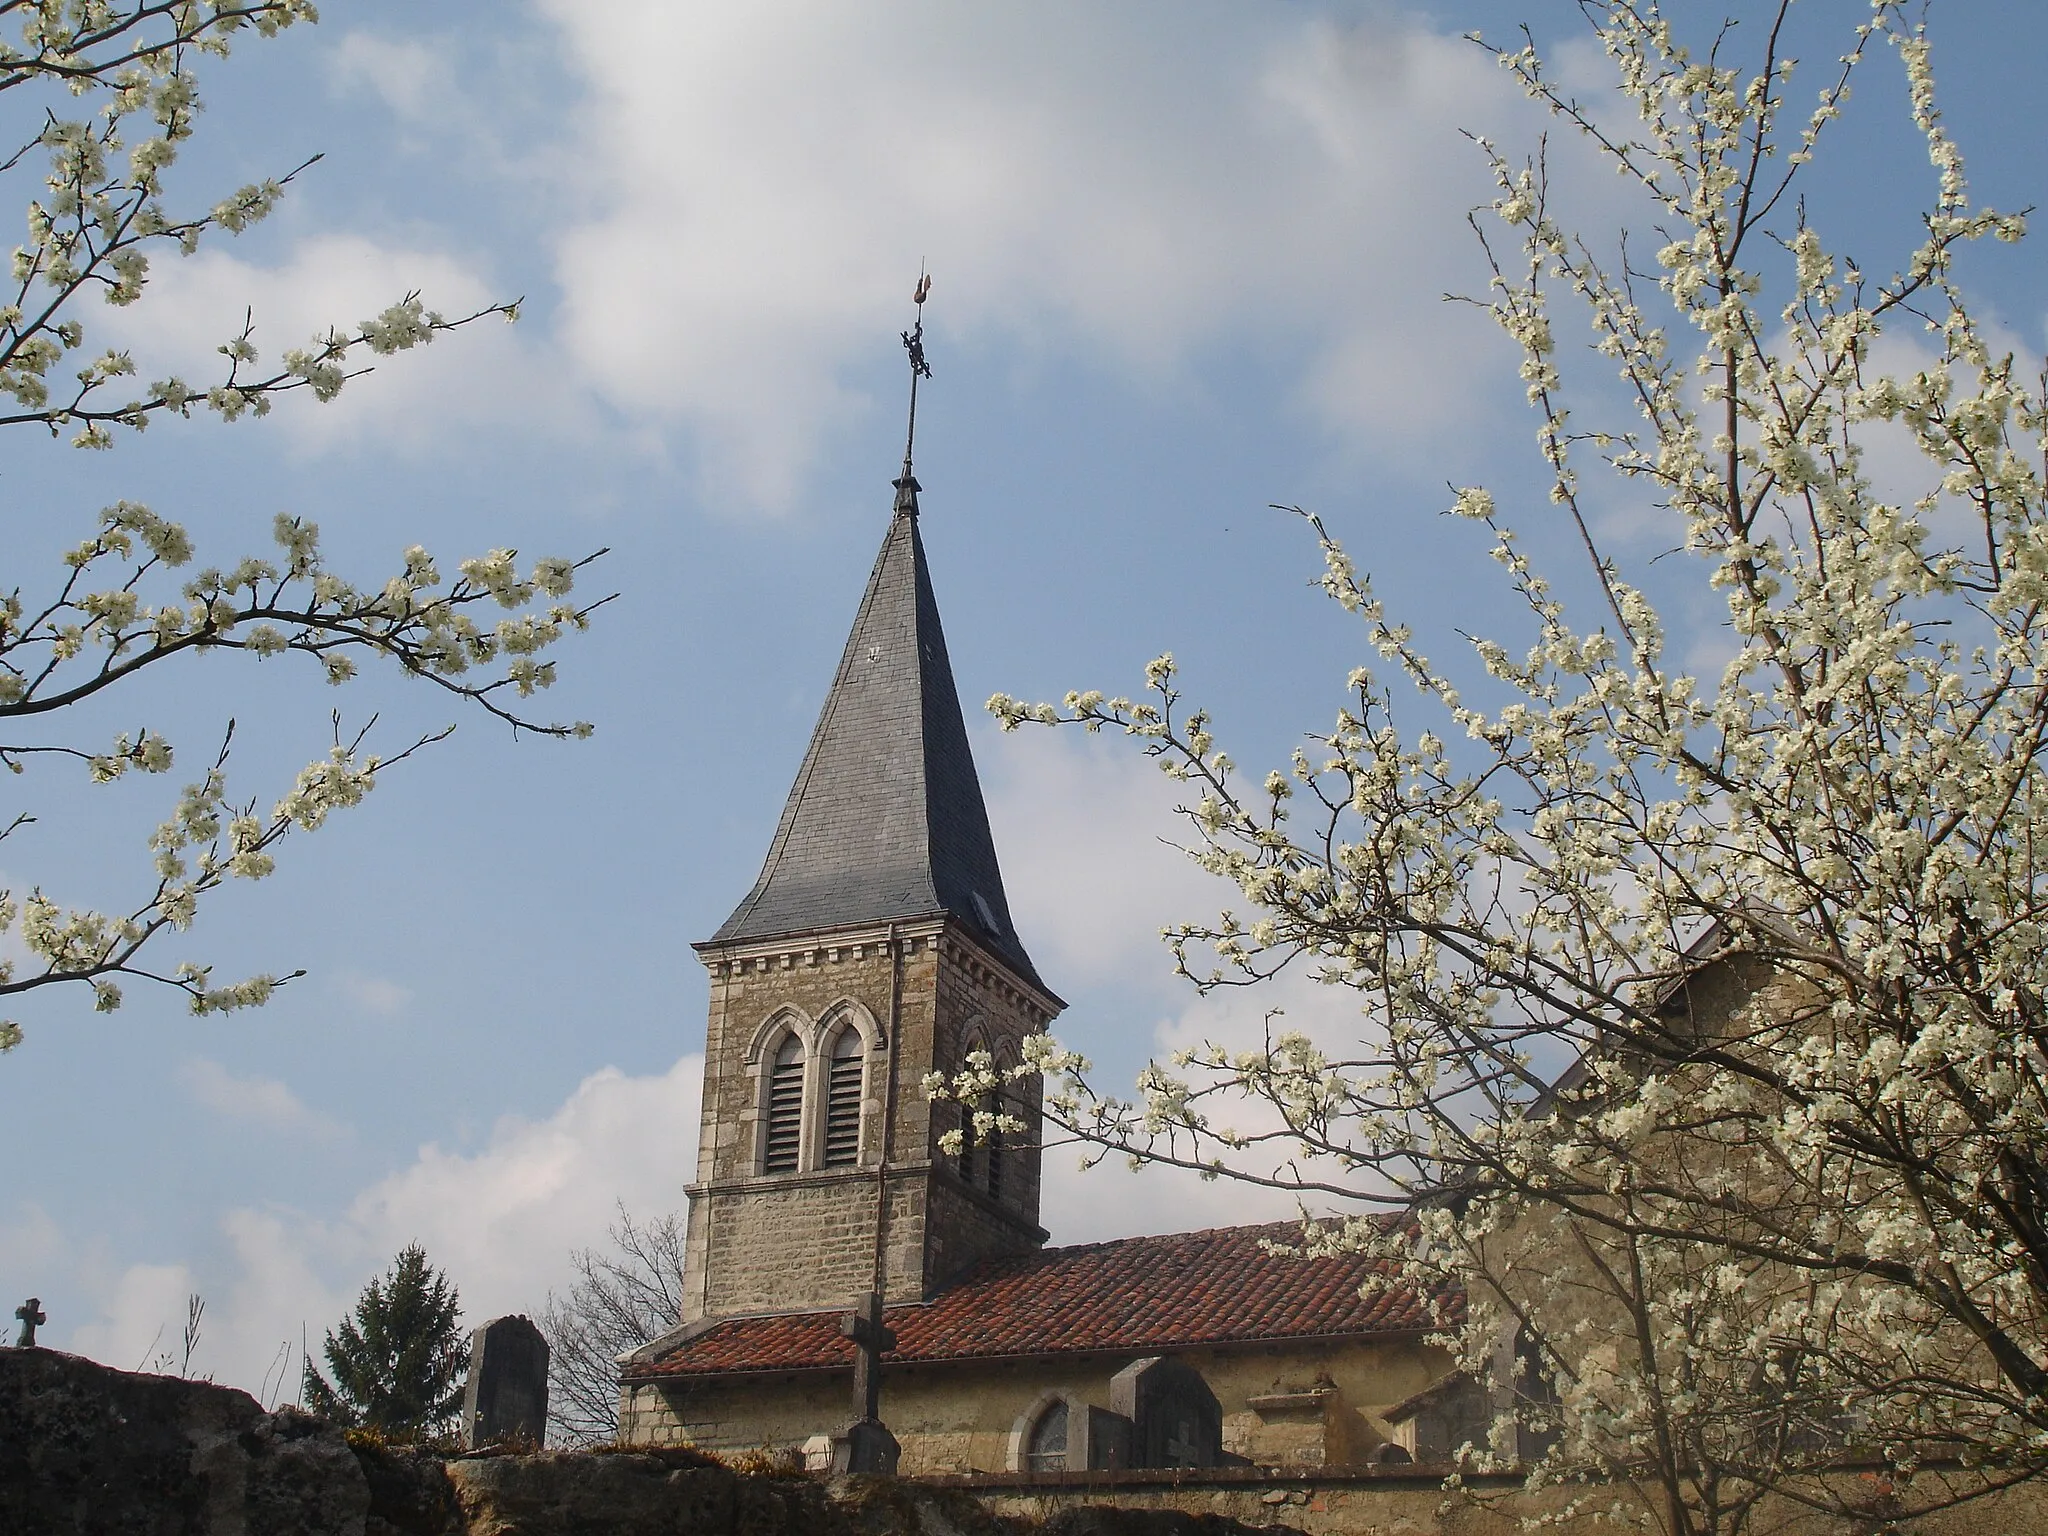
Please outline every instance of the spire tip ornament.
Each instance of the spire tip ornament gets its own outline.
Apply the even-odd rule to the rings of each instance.
[[[923,345],[922,307],[931,290],[931,278],[928,272],[921,272],[913,297],[917,317],[913,329],[900,333],[910,366],[910,390],[905,452],[901,474],[893,483],[897,493],[894,510],[897,516],[918,516],[917,494],[921,488],[914,475],[912,467],[918,382],[932,376]]]

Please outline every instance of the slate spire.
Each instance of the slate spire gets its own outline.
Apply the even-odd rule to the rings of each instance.
[[[918,490],[907,449],[893,514],[828,696],[754,887],[709,943],[722,945],[945,914],[953,916],[1024,979],[1043,988],[1014,929],[919,533]],[[923,357],[906,333],[915,371]]]

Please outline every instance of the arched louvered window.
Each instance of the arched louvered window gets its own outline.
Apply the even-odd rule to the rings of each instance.
[[[957,1172],[964,1182],[972,1185],[975,1181],[975,1167],[978,1148],[974,1127],[972,1106],[963,1102],[957,1106],[958,1120],[960,1135],[960,1148],[956,1161]]]
[[[958,1122],[960,1133],[960,1147],[957,1159],[957,1171],[961,1180],[970,1186],[980,1187],[985,1149],[975,1127],[976,1103],[962,1099],[958,1104]],[[987,1047],[977,1039],[970,1037],[961,1057],[963,1069],[971,1067],[977,1054],[986,1052]]]
[[[767,1129],[763,1167],[767,1173],[794,1172],[799,1168],[804,1078],[803,1046],[799,1038],[793,1034],[785,1036],[775,1053],[769,1073],[767,1099]]]
[[[1006,1162],[1003,1130],[998,1124],[991,1127],[984,1144],[985,1171],[985,1186],[990,1196],[998,1200],[1003,1197]],[[999,1118],[1005,1113],[1006,1105],[1001,1094],[991,1096],[988,1108]]]
[[[858,1162],[865,1057],[863,1040],[857,1029],[848,1026],[835,1038],[830,1057],[827,1096],[823,1163],[827,1166],[850,1166]]]

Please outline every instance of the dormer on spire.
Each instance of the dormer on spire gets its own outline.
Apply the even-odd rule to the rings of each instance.
[[[903,473],[892,483],[897,492],[894,508],[896,516],[916,517],[920,512],[917,498],[921,486],[912,473],[908,458],[906,458]]]

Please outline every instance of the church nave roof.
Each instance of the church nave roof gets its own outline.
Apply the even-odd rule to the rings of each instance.
[[[1268,1254],[1262,1242],[1298,1243],[1300,1224],[1286,1222],[1123,1239],[988,1260],[930,1301],[889,1306],[884,1315],[898,1342],[887,1361],[902,1364],[1087,1352],[1148,1353],[1180,1348],[1353,1335],[1421,1332],[1457,1320],[1463,1296],[1449,1288],[1431,1297],[1399,1285],[1361,1296],[1367,1282],[1387,1273],[1384,1263],[1355,1255],[1307,1258]],[[841,1310],[716,1320],[660,1358],[627,1366],[627,1380],[732,1373],[849,1369],[855,1348],[840,1332]]]

